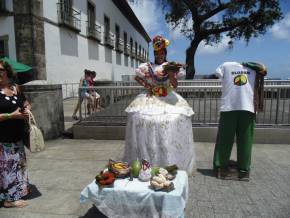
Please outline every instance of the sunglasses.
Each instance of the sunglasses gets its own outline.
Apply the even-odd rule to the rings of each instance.
[[[0,68],[0,72],[5,72],[7,71],[3,68]]]

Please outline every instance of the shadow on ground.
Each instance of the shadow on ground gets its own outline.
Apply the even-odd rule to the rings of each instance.
[[[35,185],[31,184],[29,184],[30,193],[26,196],[21,199],[25,200],[29,200],[40,197],[41,196],[42,196],[41,192],[39,192],[39,191]],[[1,201],[0,204],[0,208],[4,207],[4,201]]]
[[[213,169],[197,169],[197,173],[198,172],[203,175],[206,176],[215,177],[215,174]]]
[[[41,196],[43,195],[41,193],[34,184],[29,184],[30,193],[26,196],[22,198],[25,200],[29,200],[40,197]]]
[[[109,218],[107,217],[100,212],[95,206],[94,204],[87,212],[84,216],[80,216],[79,218]]]

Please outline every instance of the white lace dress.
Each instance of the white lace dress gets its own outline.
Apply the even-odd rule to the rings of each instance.
[[[188,174],[191,175],[195,166],[195,157],[191,117],[194,113],[192,109],[184,99],[172,89],[168,89],[168,96],[160,97],[154,95],[149,97],[146,93],[139,94],[125,110],[128,114],[126,133],[126,143],[125,147],[124,160],[130,163],[134,160],[139,159],[146,159],[154,166],[165,166],[175,164],[181,169],[187,171]],[[169,79],[163,78],[163,80],[159,79],[158,76],[165,63],[161,65],[152,65],[152,70],[150,74],[149,68],[147,63],[142,63],[136,70],[136,75],[146,80],[155,86],[169,86]],[[184,76],[185,72],[182,68],[177,74],[177,77]]]

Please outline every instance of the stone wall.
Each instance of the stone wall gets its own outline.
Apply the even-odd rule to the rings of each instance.
[[[46,78],[45,48],[44,33],[43,10],[43,0],[13,0],[14,22],[15,34],[16,50],[17,60],[30,66],[33,68],[33,80],[45,80]]]
[[[28,85],[26,84],[21,86],[21,89],[30,103],[32,107],[32,111],[34,115],[39,128],[42,130],[45,139],[53,139],[58,137],[62,135],[64,131],[64,118],[62,93],[62,89],[61,85]]]

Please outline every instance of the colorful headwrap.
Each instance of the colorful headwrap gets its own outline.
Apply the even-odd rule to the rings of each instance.
[[[153,40],[153,45],[154,51],[159,51],[166,48],[169,44],[170,43],[169,40],[166,39],[161,36],[158,35],[154,37]]]
[[[264,64],[255,62],[243,62],[242,65],[251,69],[255,71],[262,76],[266,76],[267,74],[267,69]]]

